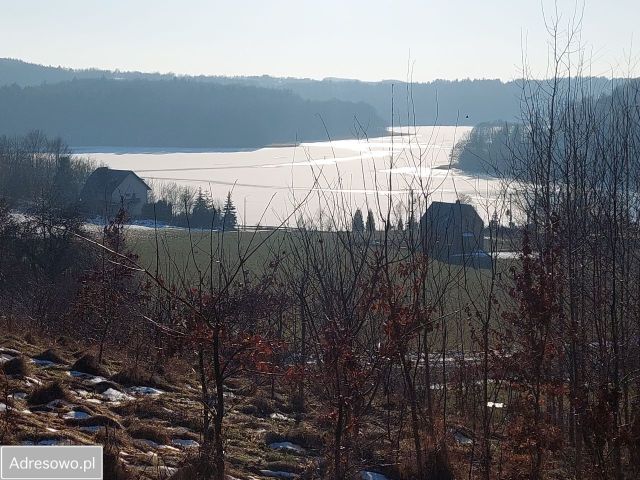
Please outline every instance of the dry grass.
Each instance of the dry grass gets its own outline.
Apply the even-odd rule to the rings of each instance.
[[[83,419],[67,419],[65,422],[67,425],[80,427],[83,426],[102,426],[109,427],[115,429],[124,429],[120,422],[116,419],[110,416],[104,415],[95,415],[91,417]]]
[[[36,388],[27,396],[27,402],[31,405],[40,405],[47,404],[54,400],[70,400],[70,395],[66,388],[59,381],[55,381]]]
[[[75,361],[71,367],[72,371],[73,370],[93,375],[102,376],[108,376],[109,374],[107,370],[99,364],[96,356],[92,354],[88,353],[83,355]]]
[[[31,366],[28,360],[24,356],[20,356],[12,359],[4,363],[1,368],[3,373],[7,375],[12,375],[20,377],[24,377],[29,375],[32,370]]]
[[[126,386],[147,386],[168,391],[173,389],[171,384],[159,374],[153,374],[138,366],[131,366],[120,371],[111,377],[111,380]]]
[[[163,426],[151,423],[145,423],[136,421],[127,428],[127,431],[130,436],[135,439],[139,439],[150,440],[158,444],[163,445],[169,444],[171,440]]]
[[[58,364],[66,364],[67,362],[63,355],[58,349],[54,348],[50,348],[35,356],[34,357],[35,359],[45,361],[49,361]]]
[[[324,442],[323,436],[315,430],[313,430],[306,426],[297,426],[289,429],[282,433],[273,432],[273,431],[265,433],[265,442],[268,444],[276,442],[289,441],[299,445],[307,449],[322,449]]]

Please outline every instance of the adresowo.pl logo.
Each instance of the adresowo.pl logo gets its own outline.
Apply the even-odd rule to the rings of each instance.
[[[103,457],[102,446],[1,446],[0,451],[0,480],[103,480]]]

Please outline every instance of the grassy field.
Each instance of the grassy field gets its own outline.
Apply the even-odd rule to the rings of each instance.
[[[296,232],[279,231],[231,232],[226,233],[167,229],[156,232],[149,230],[131,229],[127,235],[130,247],[139,255],[139,263],[153,272],[158,271],[169,283],[185,287],[194,285],[200,277],[207,284],[213,270],[214,280],[222,262],[228,270],[235,270],[238,266],[240,256],[251,254],[242,268],[246,271],[258,275],[265,271],[276,256],[284,258],[292,254],[292,250],[302,248],[301,241]],[[471,340],[469,322],[478,320],[469,318],[469,311],[484,311],[487,307],[491,292],[500,303],[505,305],[512,301],[508,294],[512,279],[509,269],[516,260],[504,259],[497,262],[492,286],[492,270],[487,268],[473,268],[432,260],[430,264],[431,273],[428,282],[429,298],[438,303],[437,314],[446,319],[439,327],[446,337],[445,342],[452,348],[460,348],[464,344],[468,345]],[[336,242],[336,233],[325,232],[313,237],[315,241]],[[344,251],[336,248],[337,252]]]
[[[276,231],[267,230],[257,231],[212,232],[199,230],[189,231],[182,229],[162,229],[155,231],[151,229],[129,229],[126,234],[129,246],[139,257],[140,264],[153,272],[158,271],[167,278],[175,276],[194,279],[198,277],[198,273],[207,274],[220,260],[230,265],[237,265],[239,257],[247,257],[244,269],[256,273],[262,272],[276,255],[287,255],[287,249],[298,248],[297,233],[284,230]],[[459,276],[462,267],[433,260],[432,270],[440,276]],[[490,278],[491,269],[472,269],[466,268],[467,282],[469,277]],[[313,233],[317,238],[329,242],[337,236],[335,232]],[[497,270],[504,273],[512,262],[506,259],[498,261]],[[381,248],[379,240],[376,244]]]

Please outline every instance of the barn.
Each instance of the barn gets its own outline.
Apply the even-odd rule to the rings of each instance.
[[[106,167],[99,167],[89,176],[82,190],[80,199],[84,207],[89,213],[110,215],[123,206],[131,216],[136,217],[141,214],[143,206],[147,204],[149,187],[140,177],[130,170],[117,170]]]
[[[458,263],[462,260],[484,256],[484,223],[472,205],[462,203],[458,200],[454,203],[433,201],[430,205],[420,221],[420,227],[423,249],[429,256],[445,261],[454,261]]]

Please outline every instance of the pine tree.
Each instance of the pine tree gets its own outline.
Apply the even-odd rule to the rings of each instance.
[[[58,207],[63,208],[77,201],[77,195],[79,188],[73,170],[70,157],[63,155],[57,162],[55,171],[52,182],[52,200],[54,205]]]
[[[408,220],[407,225],[407,229],[410,231],[415,231],[417,226],[417,224],[415,216],[413,212],[412,212]]]
[[[365,229],[365,227],[362,212],[358,207],[353,216],[352,223],[352,232],[363,233]]]
[[[374,215],[371,209],[368,210],[368,211],[366,223],[366,229],[368,233],[372,233],[376,231],[376,228]]]
[[[231,192],[229,192],[226,199],[225,203],[223,207],[223,230],[235,230],[237,225],[237,217],[236,208],[232,201]]]
[[[204,195],[200,188],[194,204],[191,217],[191,225],[198,228],[206,228],[211,226],[212,214],[209,204],[211,204],[205,194]]]
[[[398,220],[397,229],[397,230],[401,232],[404,231],[404,222],[402,216],[400,215]]]

